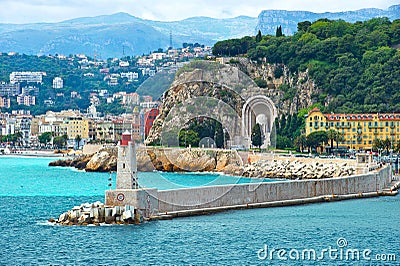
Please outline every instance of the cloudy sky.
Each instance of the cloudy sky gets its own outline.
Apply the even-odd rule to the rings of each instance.
[[[140,1],[136,0],[0,0],[0,23],[20,23],[43,22],[57,22],[73,18],[112,14],[118,12],[125,12],[135,16],[147,19],[169,21],[182,19],[194,16],[205,16],[217,18],[224,18],[244,15],[256,17],[262,10],[271,9],[298,10],[304,10],[316,12],[356,10],[356,9],[373,7],[377,8],[386,9],[391,5],[400,4],[400,0],[337,0],[333,1],[319,0],[172,0],[168,1],[162,0],[144,0]]]

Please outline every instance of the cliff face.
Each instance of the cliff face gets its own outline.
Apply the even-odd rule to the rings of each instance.
[[[306,108],[315,103],[313,96],[318,95],[320,91],[315,82],[311,79],[307,70],[303,72],[295,73],[291,73],[285,65],[271,64],[266,63],[258,64],[248,59],[242,58],[238,61],[238,68],[248,75],[252,80],[261,79],[267,82],[267,88],[258,90],[260,94],[268,96],[274,103],[278,109],[279,115],[284,114],[295,114],[301,109]],[[279,78],[274,74],[280,73]]]

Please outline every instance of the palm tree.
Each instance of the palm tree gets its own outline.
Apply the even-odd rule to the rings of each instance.
[[[400,141],[399,139],[394,147],[394,151],[397,153],[399,153],[400,151]]]
[[[380,150],[384,148],[384,145],[382,140],[377,138],[375,138],[373,142],[373,150],[379,151]]]
[[[77,149],[79,150],[80,144],[80,142],[82,139],[80,135],[78,135],[75,137],[75,141],[77,145]]]
[[[333,154],[333,143],[336,138],[336,137],[338,133],[337,131],[333,129],[329,129],[327,132],[327,138],[330,142],[330,153]]]
[[[15,135],[16,141],[18,146],[21,146],[22,138],[23,140],[23,135],[21,131],[19,131],[15,133]]]
[[[339,142],[343,142],[345,140],[344,138],[344,134],[340,132],[336,131],[336,134],[334,140],[336,143],[336,147],[338,151]]]
[[[391,140],[388,138],[386,138],[383,142],[382,140],[383,146],[383,148],[386,149],[387,154],[389,154],[389,151],[392,145]]]

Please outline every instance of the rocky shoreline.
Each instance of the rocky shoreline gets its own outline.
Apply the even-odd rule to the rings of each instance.
[[[147,172],[155,171],[174,172],[221,172],[225,174],[255,178],[301,179],[312,179],[331,178],[348,176],[356,174],[356,168],[353,161],[324,159],[326,160],[311,159],[303,160],[299,158],[289,158],[274,156],[270,156],[266,158],[258,155],[249,155],[249,161],[239,155],[237,151],[233,150],[203,149],[167,149],[151,147],[149,148],[142,148],[137,150],[137,163],[138,171]],[[50,163],[49,166],[61,166],[72,167],[90,172],[105,172],[116,171],[117,159],[117,148],[104,148],[91,155],[82,155],[75,158],[58,160]]]

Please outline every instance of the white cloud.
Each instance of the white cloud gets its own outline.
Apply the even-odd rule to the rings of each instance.
[[[391,5],[398,4],[398,0],[338,0],[334,1],[316,0],[231,0],[176,0],[172,1],[158,0],[149,0],[145,1],[133,0],[98,0],[96,1],[88,0],[0,0],[0,23],[54,22],[78,17],[104,15],[112,14],[118,12],[125,12],[138,17],[155,20],[178,20],[194,16],[207,16],[217,18],[236,17],[234,16],[244,15],[256,17],[263,10],[272,9],[295,10],[304,10],[316,12],[337,11],[353,10],[372,7],[385,9]]]

